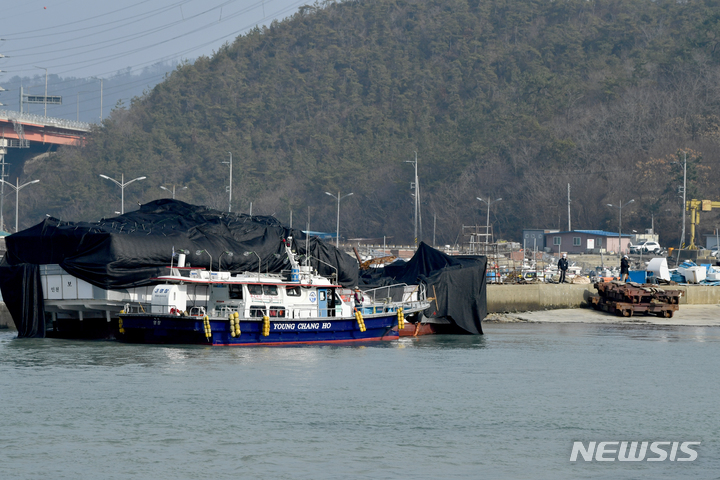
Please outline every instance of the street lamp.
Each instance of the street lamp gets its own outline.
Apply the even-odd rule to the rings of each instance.
[[[245,256],[249,256],[250,254],[254,254],[257,256],[258,260],[258,281],[260,280],[261,268],[261,259],[259,255],[256,252],[252,251],[247,251],[242,254]]]
[[[489,222],[490,208],[493,203],[496,203],[502,200],[502,198],[500,198],[490,201],[489,199],[485,199],[478,197],[476,197],[478,201],[485,202],[487,205],[487,209],[486,232],[486,243],[492,243],[488,240],[490,240],[489,228],[490,226]]]
[[[16,176],[16,185],[12,185],[11,183],[4,180],[5,179],[0,179],[0,181],[14,189],[16,193],[15,226],[15,232],[18,233],[18,224],[19,226],[18,217],[19,192],[23,188],[31,184],[37,183],[41,180],[34,180],[26,183],[22,185],[19,185],[19,180]]]
[[[420,235],[422,238],[422,227],[421,214],[419,215],[420,202],[419,185],[419,181],[417,169],[418,164],[417,159],[417,151],[415,151],[415,160],[405,161],[405,163],[411,163],[414,167],[414,182],[411,183],[411,189],[415,189],[414,198],[414,244],[417,248],[418,240],[418,220],[420,216]]]
[[[119,182],[112,178],[102,174],[98,175],[102,178],[109,180],[113,182],[121,188],[121,214],[124,214],[124,188],[128,185],[136,181],[143,180],[148,178],[144,176],[136,178],[127,182],[124,182],[124,174],[121,175],[121,181]]]
[[[622,207],[634,203],[634,199],[632,199],[624,204],[620,201],[618,205],[606,204],[608,207],[617,208],[619,209],[619,251],[618,256],[622,255],[621,235],[622,223]]]
[[[221,260],[223,256],[224,255],[228,255],[226,256],[231,257],[234,255],[233,252],[229,251],[224,251],[220,254],[218,264],[218,270],[220,271],[222,270],[221,265]]]
[[[172,199],[175,199],[176,191],[176,185],[173,185],[171,190],[168,188],[164,186],[160,186],[160,188],[167,191],[172,193]],[[180,190],[184,190],[188,188],[187,186],[183,186],[185,187],[181,187]]]
[[[212,257],[209,253],[208,251],[203,249],[204,250],[196,250],[195,254],[198,256],[200,256],[203,252],[207,254],[210,258],[210,265],[209,269],[210,275],[212,272]]]
[[[339,220],[340,204],[340,200],[349,196],[353,195],[353,193],[345,194],[347,195],[340,196],[340,192],[338,192],[337,197],[333,194],[328,192],[324,192],[328,195],[334,198],[337,198],[337,214],[336,237],[336,248],[340,249],[339,248]]]
[[[229,207],[228,212],[231,212],[232,202],[232,184],[233,186],[232,177],[232,152],[227,152],[229,155],[229,161],[225,161],[221,162],[221,163],[230,165],[229,166],[229,185],[226,190],[228,191],[229,195]]]

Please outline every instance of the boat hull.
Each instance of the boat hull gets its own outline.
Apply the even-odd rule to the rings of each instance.
[[[329,317],[300,319],[270,320],[269,335],[263,335],[263,321],[240,320],[239,324],[241,332],[239,336],[232,337],[230,323],[227,319],[213,318],[209,319],[211,333],[209,339],[205,333],[205,325],[202,317],[183,317],[171,315],[131,314],[120,314],[122,324],[117,339],[130,343],[163,344],[190,344],[224,346],[281,345],[391,340],[396,340],[399,336],[396,328],[398,324],[397,315],[374,315],[363,318],[366,329],[362,332],[356,319]]]

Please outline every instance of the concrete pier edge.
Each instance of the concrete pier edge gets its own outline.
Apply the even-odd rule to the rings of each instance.
[[[488,313],[510,313],[588,307],[588,299],[598,294],[592,284],[539,284],[514,285],[488,284],[487,289],[487,301]],[[683,294],[680,300],[680,305],[709,305],[720,304],[720,287],[696,285],[659,286],[669,290],[682,290]]]

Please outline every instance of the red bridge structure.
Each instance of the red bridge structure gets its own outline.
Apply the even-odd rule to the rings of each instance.
[[[28,148],[33,144],[58,145],[78,145],[84,143],[85,139],[91,128],[91,124],[83,122],[4,110],[0,110],[0,138],[5,139],[6,147],[15,148]]]
[[[93,126],[89,123],[5,110],[0,110],[0,179],[4,180],[0,184],[0,233],[5,227],[3,207],[6,189],[6,184],[16,190],[15,207],[15,230],[18,230],[18,207],[17,192],[26,185],[19,186],[18,183],[23,171],[23,165],[26,160],[48,154],[60,145],[83,145]],[[15,177],[16,182],[8,182],[5,177]],[[6,155],[11,162],[6,164]]]

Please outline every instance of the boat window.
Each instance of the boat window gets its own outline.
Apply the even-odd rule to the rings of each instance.
[[[262,295],[263,293],[263,285],[249,284],[248,286],[248,290],[250,295]]]
[[[278,290],[276,285],[263,285],[263,293],[264,295],[268,295],[277,296],[278,294]]]
[[[270,307],[269,317],[285,317],[285,308],[283,307]]]
[[[334,296],[335,298],[335,303],[340,305],[344,303],[342,299],[338,293],[336,292]]]
[[[325,301],[326,299],[326,292],[324,290],[320,290],[319,293],[319,297],[320,301]]]
[[[260,318],[264,316],[266,311],[266,310],[264,306],[251,306],[250,309],[250,317],[256,317]]]
[[[286,288],[287,297],[288,296],[301,296],[301,290],[299,286],[294,286],[290,287],[290,286]]]
[[[233,284],[229,285],[229,298],[232,299],[241,299],[243,298],[242,291],[242,285],[238,284],[239,285],[231,285]]]

